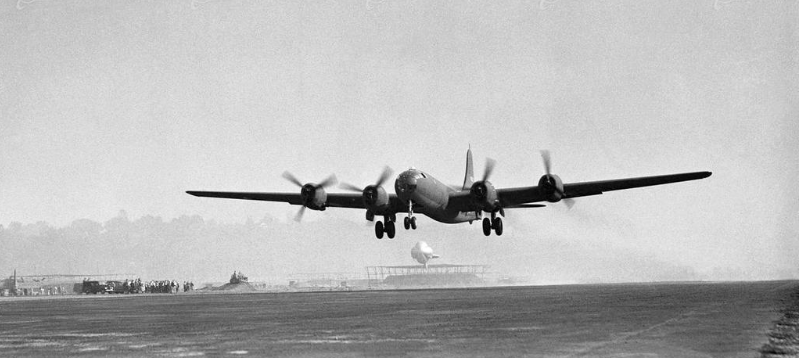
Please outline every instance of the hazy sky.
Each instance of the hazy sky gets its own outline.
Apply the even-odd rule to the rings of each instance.
[[[664,262],[716,278],[799,278],[798,142],[799,8],[796,1],[685,0],[664,2],[547,0],[505,2],[465,1],[104,1],[18,0],[0,6],[0,223],[45,221],[62,226],[82,217],[105,222],[123,209],[133,218],[151,214],[170,219],[187,213],[234,223],[268,215],[289,220],[298,208],[286,204],[198,198],[183,193],[188,190],[298,191],[279,175],[287,169],[304,181],[318,181],[334,172],[340,180],[363,186],[374,181],[385,164],[399,171],[411,166],[426,170],[444,182],[462,183],[465,152],[471,143],[478,177],[486,156],[499,160],[491,181],[498,187],[534,185],[543,171],[539,149],[551,150],[554,172],[569,182],[708,170],[715,174],[701,181],[617,192],[580,199],[571,211],[559,204],[542,209],[509,211],[505,236],[485,238],[478,225],[455,227],[420,218],[420,231],[399,231],[391,250],[409,251],[417,240],[426,240],[443,255],[461,239],[485,245],[486,263],[520,256],[517,262],[591,252]],[[307,213],[296,231],[315,232],[313,222],[324,218],[362,223],[364,211],[343,209]],[[371,226],[358,231],[319,232],[319,240],[375,240]],[[541,245],[539,238],[576,245],[568,248]],[[449,255],[449,262],[471,263]]]

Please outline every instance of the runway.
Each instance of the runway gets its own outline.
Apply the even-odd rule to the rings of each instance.
[[[543,357],[757,357],[770,329],[799,287],[796,281],[767,282],[593,285],[430,290],[294,293],[200,294],[36,297],[0,299],[0,356],[155,356],[176,357],[199,356],[342,357],[360,356]]]

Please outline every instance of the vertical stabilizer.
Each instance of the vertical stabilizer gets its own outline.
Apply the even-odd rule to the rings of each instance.
[[[468,190],[472,186],[474,179],[473,165],[472,154],[470,147],[467,151],[466,168],[465,176],[462,190]]]

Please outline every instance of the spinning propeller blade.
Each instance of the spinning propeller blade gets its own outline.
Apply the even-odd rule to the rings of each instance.
[[[383,171],[377,181],[375,185],[376,186],[382,186],[383,183],[393,174],[393,170],[388,166],[385,166]]]
[[[490,158],[486,158],[486,162],[483,179],[481,180],[484,182],[488,180],[491,175],[496,164],[495,160]]]
[[[316,185],[316,188],[326,188],[336,184],[338,182],[336,176],[332,173],[329,177],[322,182]]]
[[[393,170],[389,167],[385,166],[383,171],[378,179],[374,185],[376,187],[382,186],[389,177],[393,174]],[[364,188],[359,187],[345,182],[339,184],[339,188],[350,191],[357,192],[363,192]]]
[[[296,177],[289,172],[287,171],[286,171],[282,174],[283,178],[284,178],[291,182],[300,187],[304,186],[303,185]]]
[[[363,188],[344,182],[342,182],[341,184],[340,182],[339,188],[350,191],[357,192],[362,192],[363,190]]]
[[[306,208],[307,207],[303,205],[298,211],[294,218],[294,221],[299,222],[301,222],[302,218],[304,215]]]
[[[550,175],[551,173],[551,169],[550,154],[548,150],[541,150],[541,155],[542,157],[546,175]]]

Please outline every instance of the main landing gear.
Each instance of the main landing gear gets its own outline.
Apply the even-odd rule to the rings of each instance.
[[[416,219],[413,215],[413,203],[409,200],[409,205],[408,216],[404,218],[404,228],[407,230],[411,229],[416,230],[417,228]]]
[[[485,236],[490,236],[491,230],[493,229],[497,236],[501,236],[503,232],[503,225],[502,218],[496,216],[496,212],[491,213],[491,219],[487,218],[484,218],[482,224],[483,228],[483,232]]]
[[[375,224],[375,234],[378,239],[382,239],[385,233],[389,239],[394,239],[396,232],[396,228],[395,224],[396,220],[396,214],[392,213],[384,216],[384,221],[377,221]],[[413,214],[413,203],[409,201],[409,205],[408,216],[404,218],[403,225],[406,230],[412,229],[416,231],[417,227],[416,218]],[[370,220],[369,212],[367,212],[367,220]],[[374,219],[373,214],[370,218]]]
[[[378,239],[382,239],[385,233],[389,239],[394,239],[396,231],[395,226],[395,218],[392,214],[392,216],[384,216],[384,222],[378,221],[375,224],[375,234]]]

